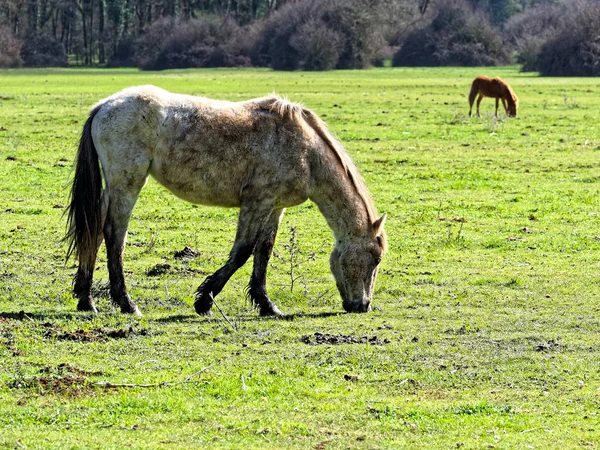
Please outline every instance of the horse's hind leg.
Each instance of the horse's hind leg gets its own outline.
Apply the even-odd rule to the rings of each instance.
[[[477,95],[477,88],[476,90],[475,86],[472,86],[469,96],[469,107],[470,105],[469,113],[469,117],[473,116],[472,115],[472,110],[473,104]]]
[[[106,245],[111,298],[120,308],[123,313],[141,315],[139,310],[128,294],[126,287],[123,266],[123,257],[126,241],[127,231],[132,212],[140,192],[147,179],[149,165],[150,164],[134,167],[122,167],[107,170],[108,209],[103,231]]]
[[[245,264],[253,252],[264,225],[273,212],[271,207],[262,207],[253,203],[241,205],[236,237],[227,262],[213,274],[207,277],[197,290],[194,306],[198,314],[209,314],[213,304],[213,300],[221,291],[229,279],[235,272],[239,268]]]
[[[480,104],[483,98],[483,95],[480,93],[477,99],[476,106],[476,111],[477,117],[480,117]]]
[[[261,316],[281,316],[282,314],[274,303],[270,299],[267,294],[266,279],[268,264],[273,248],[279,224],[284,210],[275,210],[266,222],[257,242],[254,251],[254,258],[253,271],[250,282],[248,292],[251,299],[259,309]]]
[[[498,117],[499,98],[497,96],[495,99],[495,117]]]
[[[94,302],[91,290],[92,286],[94,270],[98,251],[102,241],[102,234],[100,234],[95,249],[79,252],[78,257],[79,263],[77,272],[74,278],[74,283],[73,294],[78,300],[77,311],[85,311],[98,312]],[[103,192],[101,205],[102,209],[101,213],[103,220],[106,216],[107,208],[107,198]]]

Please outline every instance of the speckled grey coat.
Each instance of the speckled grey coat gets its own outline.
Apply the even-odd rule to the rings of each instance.
[[[273,95],[237,103],[171,93],[153,86],[131,87],[103,100],[94,107],[84,128],[80,142],[69,210],[69,254],[75,250],[80,261],[74,288],[79,310],[96,310],[91,294],[91,285],[97,250],[104,236],[107,248],[111,295],[123,312],[140,314],[125,288],[122,259],[128,225],[134,205],[149,175],[182,199],[199,204],[241,208],[235,244],[225,265],[205,280],[196,293],[195,309],[199,313],[209,313],[213,300],[231,276],[253,253],[254,265],[248,293],[262,315],[281,315],[266,294],[266,271],[280,220],[285,209],[310,199],[317,204],[334,234],[336,243],[329,261],[346,311],[363,312],[370,309],[378,265],[388,244],[383,227],[385,216],[379,217],[364,183],[346,152],[328,131],[325,125],[312,111]]]

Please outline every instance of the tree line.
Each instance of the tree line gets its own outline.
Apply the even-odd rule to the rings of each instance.
[[[0,67],[81,65],[134,66],[149,70],[188,67],[241,66],[265,66],[280,70],[324,70],[346,68],[365,68],[392,59],[394,65],[496,65],[520,62],[526,70],[537,70],[549,74],[562,74],[560,67],[566,66],[572,74],[595,74],[600,66],[600,52],[594,36],[600,28],[599,0],[211,0],[0,0]]]

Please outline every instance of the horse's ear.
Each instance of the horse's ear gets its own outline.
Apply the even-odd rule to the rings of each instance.
[[[387,215],[385,212],[383,215],[372,224],[373,230],[375,236],[380,235],[383,230],[383,228]]]

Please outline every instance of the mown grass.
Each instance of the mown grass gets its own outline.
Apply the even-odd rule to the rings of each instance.
[[[600,359],[598,351],[600,272],[600,135],[598,131],[600,90],[596,79],[547,79],[517,72],[517,68],[482,69],[382,69],[320,73],[276,73],[264,70],[197,70],[150,73],[127,70],[0,71],[0,446],[11,448],[416,448],[596,448],[600,443]],[[268,280],[271,296],[287,315],[287,320],[260,319],[243,296],[251,265],[240,270],[217,299],[232,325],[216,312],[210,319],[193,314],[193,293],[200,281],[224,262],[234,237],[237,211],[188,205],[151,181],[143,191],[132,221],[125,262],[130,291],[145,315],[140,319],[120,315],[107,298],[105,256],[98,263],[96,288],[100,315],[77,314],[70,293],[74,262],[64,263],[64,208],[77,140],[89,108],[98,100],[126,86],[148,83],[181,92],[237,101],[275,91],[316,111],[345,145],[364,175],[380,211],[387,212],[390,252],[383,261],[375,293],[375,310],[365,315],[344,314],[328,265],[332,235],[313,204],[288,210],[281,227]],[[467,94],[472,78],[482,73],[501,76],[510,82],[521,100],[518,119],[493,118],[493,100],[483,100],[481,119],[467,117]],[[293,290],[290,272],[290,239],[300,251]],[[187,245],[201,254],[196,258],[178,261],[173,255]],[[170,265],[160,276],[148,276],[159,263]],[[104,383],[152,386],[107,387]]]

